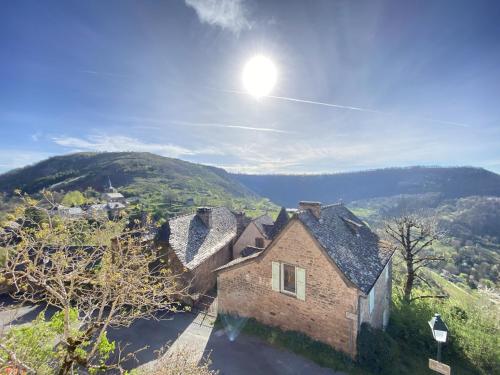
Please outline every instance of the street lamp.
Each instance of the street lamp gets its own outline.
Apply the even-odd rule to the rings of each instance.
[[[437,359],[440,363],[441,360],[441,344],[446,342],[447,338],[448,329],[446,325],[441,318],[440,315],[436,313],[434,317],[428,322],[431,328],[434,339],[436,340],[438,345]]]

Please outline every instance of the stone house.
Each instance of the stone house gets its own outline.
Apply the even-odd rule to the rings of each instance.
[[[265,214],[253,219],[248,223],[243,231],[239,236],[233,247],[233,258],[235,259],[243,255],[244,256],[258,249],[266,248],[274,237],[286,224],[288,220],[288,216],[286,209],[282,208],[275,223],[269,215]]]
[[[304,333],[354,357],[356,353],[356,342],[361,323],[368,322],[374,327],[383,328],[389,319],[391,286],[391,257],[393,252],[381,244],[377,235],[342,204],[323,206],[316,202],[301,202],[297,212],[264,250],[234,260],[218,269],[218,309],[220,313],[255,318],[265,324]]]
[[[102,195],[101,197],[103,201],[108,202],[118,202],[124,204],[126,203],[126,200],[124,196],[120,193],[119,193],[117,189],[113,187],[110,179],[108,177],[108,186],[107,186],[105,191]]]
[[[237,233],[237,223],[234,214],[228,209],[224,207],[201,207],[193,214],[179,216],[171,219],[161,227],[156,240],[156,245],[165,251],[165,256],[167,264],[175,274],[182,274],[182,287],[186,287],[194,299],[214,288],[216,284],[216,275],[213,271],[217,268],[229,262],[232,258],[232,246]]]

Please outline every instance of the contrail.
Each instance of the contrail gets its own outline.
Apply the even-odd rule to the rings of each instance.
[[[260,127],[256,127],[241,125],[230,124],[216,123],[202,123],[185,121],[173,120],[169,121],[159,120],[148,118],[143,119],[139,118],[134,120],[138,121],[149,122],[159,124],[170,124],[186,126],[197,127],[211,127],[220,128],[239,129],[253,131],[267,132],[285,134],[294,134],[295,132],[273,128]],[[159,129],[159,127],[144,126],[142,125],[135,128],[144,129]]]
[[[287,101],[308,104],[330,107],[347,110],[386,115],[393,116],[404,116],[397,113],[359,107],[350,106],[330,103],[309,100],[279,96],[267,95],[262,97],[268,98]],[[468,127],[471,125],[463,123],[448,121],[425,117],[413,116],[408,116],[409,117],[423,121],[443,124],[456,126],[463,127]],[[226,92],[233,93],[250,96],[250,94],[246,92],[237,90],[221,90]]]
[[[236,125],[216,123],[197,123],[182,121],[169,121],[175,124],[182,125],[198,127],[207,127],[228,128],[239,129],[256,131],[269,132],[286,134],[290,134],[293,132],[272,128],[255,127],[240,125]]]

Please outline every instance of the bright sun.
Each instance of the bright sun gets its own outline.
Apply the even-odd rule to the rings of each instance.
[[[261,55],[258,55],[249,60],[245,65],[242,76],[244,88],[252,95],[257,98],[268,95],[276,84],[277,78],[277,71],[273,62],[269,59]]]

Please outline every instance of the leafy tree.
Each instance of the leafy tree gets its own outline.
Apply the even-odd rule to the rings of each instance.
[[[161,255],[147,241],[143,241],[145,232],[140,228],[129,231],[117,231],[118,227],[124,228],[125,222],[116,223],[103,219],[90,224],[84,219],[51,219],[36,226],[25,226],[26,218],[21,215],[15,219],[21,224],[15,235],[23,240],[7,244],[8,254],[4,271],[8,281],[15,290],[13,297],[23,302],[46,303],[57,308],[61,313],[58,351],[60,355],[55,371],[61,375],[84,369],[88,372],[108,371],[113,368],[119,368],[121,362],[132,357],[133,353],[122,355],[122,346],[107,342],[106,331],[112,327],[127,327],[139,318],[156,318],[157,310],[175,310],[174,297],[182,294],[177,282],[178,277],[162,266]],[[26,198],[22,201],[25,207],[16,211],[21,214],[28,208],[44,210],[38,203]],[[72,324],[76,310],[78,324]],[[45,192],[45,199],[50,201],[50,195]]]
[[[15,327],[11,327],[0,345],[0,359],[1,361],[0,370],[5,372],[9,368],[17,368],[23,371],[44,375],[53,373],[60,363],[62,359],[59,351],[54,350],[54,344],[63,333],[64,319],[62,312],[58,312],[52,316],[50,320],[45,320],[44,312],[41,312],[31,324]],[[78,313],[74,310],[70,313],[70,317],[72,326],[77,322]]]
[[[73,207],[76,206],[80,206],[86,203],[86,199],[84,195],[79,191],[71,191],[67,193],[66,193],[63,198],[61,203],[64,205]]]

